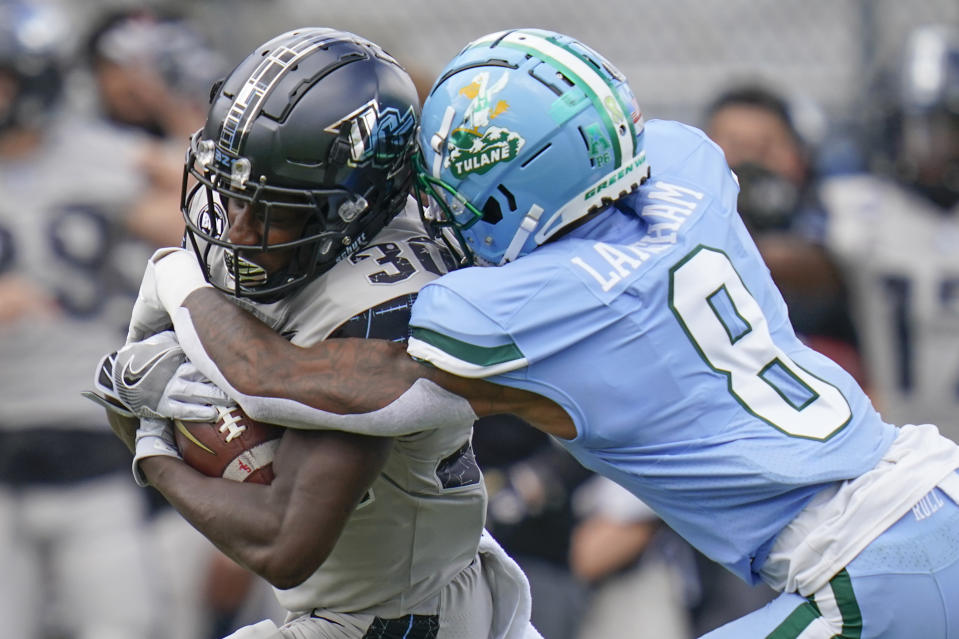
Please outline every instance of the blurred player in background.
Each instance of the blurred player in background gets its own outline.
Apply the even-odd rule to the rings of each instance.
[[[869,377],[880,412],[889,421],[917,420],[937,423],[945,434],[959,442],[959,221],[959,31],[951,26],[922,27],[911,34],[896,70],[889,72],[891,82],[870,99],[889,108],[874,121],[872,133],[875,173],[840,177],[825,182],[822,192],[829,214],[828,243],[845,268]]]
[[[183,195],[189,242],[211,283],[298,345],[308,346],[328,337],[361,337],[406,342],[411,304],[421,286],[452,267],[452,258],[426,235],[409,194],[419,110],[417,94],[408,73],[378,46],[353,34],[320,28],[305,28],[284,33],[257,48],[215,87],[206,124],[192,139],[186,165],[198,186]],[[226,554],[268,580],[289,615],[279,630],[270,619],[236,631],[234,639],[392,636],[414,638],[539,636],[529,623],[529,590],[522,572],[484,531],[486,492],[470,443],[474,415],[468,410],[458,419],[436,424],[424,416],[415,432],[398,438],[379,438],[327,431],[286,430],[272,464],[277,477],[269,487],[204,476],[179,460],[176,450],[157,450],[146,420],[137,433],[135,464],[178,510]],[[113,381],[123,389],[126,369],[156,346],[158,367],[166,355],[183,356],[160,332],[145,343],[127,346],[118,353]],[[135,308],[130,336],[138,337],[140,312]],[[118,392],[136,409],[133,387]]]
[[[760,83],[738,84],[717,96],[707,108],[704,130],[723,151],[740,184],[738,209],[787,304],[792,325],[805,342],[843,366],[861,383],[865,383],[855,328],[850,317],[844,277],[825,244],[826,215],[817,193],[819,178],[816,172],[815,148],[809,140],[813,135],[801,132],[794,108],[788,100]]]
[[[605,476],[593,476],[581,485],[574,494],[573,504],[578,520],[572,534],[570,563],[576,575],[590,585],[590,598],[576,636],[582,639],[618,639],[626,628],[637,628],[636,635],[670,639],[689,639],[695,635],[691,608],[699,602],[701,593],[693,549],[663,522],[656,513],[625,488]]]
[[[91,78],[97,115],[110,125],[146,136],[152,148],[142,157],[139,166],[149,181],[151,192],[140,207],[141,212],[136,221],[140,233],[156,239],[158,245],[175,245],[180,241],[178,236],[171,237],[170,215],[178,207],[183,153],[191,134],[204,122],[209,87],[227,71],[223,57],[206,42],[201,32],[184,17],[174,14],[161,14],[145,8],[121,8],[106,12],[96,20],[86,37],[83,50]]]
[[[789,322],[787,308],[737,211],[738,185],[719,148],[699,130],[669,120],[645,122],[626,80],[609,61],[579,41],[553,32],[525,29],[490,34],[466,46],[442,71],[422,110],[420,184],[431,200],[423,216],[462,258],[480,266],[450,272],[422,288],[413,307],[408,348],[380,340],[327,340],[305,349],[291,344],[208,286],[194,256],[180,250],[158,255],[149,267],[156,286],[141,288],[142,300],[162,306],[194,364],[231,394],[252,416],[268,415],[289,425],[399,435],[417,430],[407,407],[428,405],[432,416],[471,409],[481,415],[511,412],[556,437],[582,464],[624,485],[700,551],[750,583],[763,580],[781,594],[769,604],[707,634],[710,639],[844,637],[908,639],[919,636],[959,639],[959,549],[954,540],[959,517],[959,447],[928,424],[897,427],[882,420],[854,379],[842,367],[800,342]]]
[[[589,597],[585,582],[572,573],[570,562],[570,538],[576,519],[572,504],[573,494],[583,481],[592,475],[545,433],[526,427],[514,416],[506,414],[480,418],[474,427],[473,446],[478,464],[483,472],[489,496],[486,528],[522,568],[529,580],[532,596],[532,619],[535,626],[547,639],[574,639],[578,634]]]
[[[99,102],[106,118],[119,125],[139,129],[161,140],[173,140],[182,148],[205,117],[209,86],[226,71],[224,57],[210,45],[199,30],[184,16],[141,8],[122,8],[110,11],[101,16],[90,29],[85,45],[86,58],[94,73]]]
[[[140,138],[149,151],[141,155],[137,166],[149,186],[131,222],[137,233],[151,238],[156,246],[179,245],[183,231],[182,219],[178,214],[185,151],[191,135],[204,124],[211,86],[228,71],[223,56],[208,43],[203,33],[186,15],[142,7],[128,6],[106,9],[94,17],[82,43],[90,107],[101,124]],[[248,573],[220,555],[211,544],[171,508],[159,494],[148,490],[151,538],[154,549],[154,593],[169,611],[164,617],[165,631],[185,639],[203,639],[229,623],[252,598],[272,602],[272,592]],[[268,616],[261,609],[256,618]],[[132,257],[129,263],[141,263]]]
[[[130,232],[149,188],[136,167],[146,150],[139,138],[116,132],[80,114],[64,90],[71,42],[62,16],[51,7],[23,0],[1,0],[0,5],[0,363],[0,567],[0,617],[3,636],[31,639],[54,637],[100,639],[148,637],[155,608],[150,603],[148,557],[142,541],[144,497],[128,485],[126,455],[108,428],[102,412],[79,395],[90,381],[89,361],[120,338],[136,292],[136,274],[131,278],[126,260],[148,255],[157,245]],[[168,216],[167,229],[183,228],[176,216]],[[164,235],[163,243],[178,235],[175,230]]]

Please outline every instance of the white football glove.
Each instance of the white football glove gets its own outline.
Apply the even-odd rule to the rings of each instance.
[[[157,294],[155,271],[155,262],[174,249],[165,247],[154,252],[147,262],[136,300],[133,307],[127,335],[127,343],[140,341],[149,336],[171,327],[172,323],[161,303]]]
[[[94,373],[93,390],[89,391],[83,391],[82,395],[99,404],[110,411],[125,417],[135,417],[133,413],[129,411],[115,391],[113,380],[113,370],[117,353],[115,351],[103,356],[99,361]]]
[[[184,421],[215,421],[218,417],[218,407],[234,407],[237,402],[211,381],[189,360],[179,366],[165,388],[157,410],[168,417]]]
[[[141,341],[128,344],[118,351],[113,369],[113,383],[116,396],[131,412],[142,419],[171,418],[189,421],[215,421],[217,414],[216,407],[235,403],[228,396],[200,373],[193,364],[188,362],[172,331],[164,331]]]
[[[133,477],[138,486],[143,487],[149,485],[139,466],[139,462],[143,459],[160,455],[173,457],[182,461],[182,457],[176,445],[172,426],[173,422],[165,419],[140,419],[140,427],[136,430],[135,445],[135,454],[132,465]]]
[[[243,627],[223,639],[283,639],[283,635],[272,620],[264,620],[255,624]]]
[[[171,247],[158,249],[148,260],[131,316],[126,343],[139,341],[158,332],[171,327],[170,315],[190,293],[199,288],[210,286],[206,281],[195,255],[186,249]]]

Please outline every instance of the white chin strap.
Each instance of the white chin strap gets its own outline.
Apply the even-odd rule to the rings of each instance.
[[[524,217],[505,252],[500,264],[503,264],[514,260],[522,249],[528,238],[535,229],[544,210],[543,208],[534,203]]]

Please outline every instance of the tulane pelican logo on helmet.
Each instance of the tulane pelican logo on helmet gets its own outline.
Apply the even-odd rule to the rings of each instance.
[[[447,65],[423,106],[417,186],[421,202],[429,202],[422,214],[432,233],[443,238],[465,263],[503,264],[527,253],[563,229],[637,188],[648,175],[643,139],[643,116],[625,78],[603,56],[568,36],[542,30],[528,29],[492,33],[470,44]]]
[[[464,125],[451,131],[449,137],[449,154],[445,161],[447,166],[458,179],[470,173],[485,173],[498,163],[514,158],[525,143],[524,139],[516,133],[500,127],[491,126],[491,121],[510,107],[504,100],[493,103],[494,96],[506,86],[510,76],[504,72],[493,86],[489,86],[489,72],[484,71],[475,76],[472,81],[458,92],[471,100],[464,117]]]

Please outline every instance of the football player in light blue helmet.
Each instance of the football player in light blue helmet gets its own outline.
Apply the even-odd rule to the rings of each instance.
[[[385,436],[416,434],[433,421],[511,413],[550,435],[584,466],[623,485],[701,552],[750,584],[763,581],[781,594],[765,606],[708,633],[709,639],[845,637],[911,639],[916,636],[959,639],[959,472],[959,447],[931,424],[895,426],[876,411],[870,398],[846,370],[799,340],[789,318],[789,310],[736,207],[740,189],[720,147],[696,127],[655,118],[644,125],[626,84],[603,59],[572,39],[542,31],[517,30],[485,37],[463,49],[439,79],[423,109],[420,191],[432,201],[424,213],[448,240],[463,244],[464,258],[497,266],[458,269],[425,283],[411,308],[407,350],[381,339],[327,340],[302,349],[254,317],[231,312],[230,301],[205,285],[197,261],[174,252],[153,262],[158,304],[173,319],[185,353],[257,419]],[[251,380],[251,360],[272,374]]]
[[[541,29],[521,29],[489,34],[467,45],[443,70],[423,106],[418,185],[421,201],[429,201],[429,208],[423,211],[428,228],[443,237],[464,263],[499,265],[516,259],[637,187],[647,178],[643,115],[624,76],[600,54],[571,37]]]

